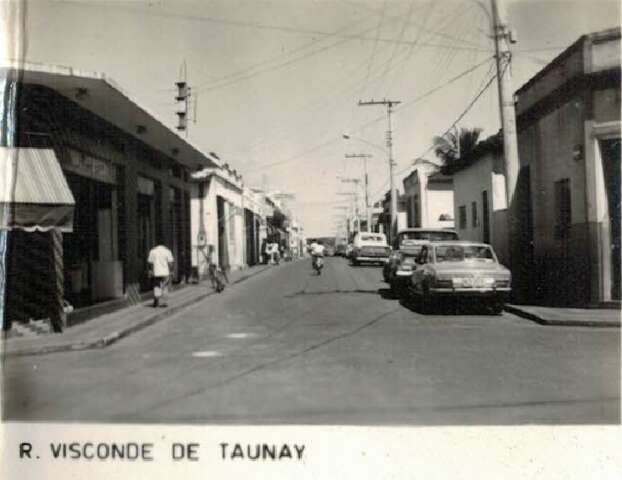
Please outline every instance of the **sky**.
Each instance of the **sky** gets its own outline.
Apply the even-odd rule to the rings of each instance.
[[[374,155],[368,161],[370,202],[378,201],[388,189],[388,163],[384,145],[387,126],[386,109],[381,106],[358,106],[358,100],[387,99],[398,101],[392,120],[398,186],[417,157],[435,158],[430,149],[432,138],[445,132],[459,117],[459,127],[483,129],[483,137],[497,132],[500,124],[487,1],[465,0],[201,0],[28,0],[26,60],[104,73],[171,129],[176,123],[175,82],[185,77],[192,90],[192,100],[196,102],[196,120],[189,123],[188,138],[204,152],[212,151],[243,174],[245,184],[295,194],[293,209],[309,236],[333,235],[340,207],[347,204],[353,185],[340,179],[363,177],[362,160],[344,158],[345,154],[361,153]],[[509,26],[516,31],[518,41],[513,46],[512,80],[514,91],[583,34],[620,25],[620,3],[616,0],[505,0]]]

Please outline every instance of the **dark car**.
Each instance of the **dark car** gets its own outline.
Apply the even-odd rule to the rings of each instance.
[[[416,267],[414,259],[420,252],[422,245],[432,241],[443,241],[458,240],[458,236],[455,231],[447,229],[423,228],[409,228],[399,231],[394,245],[394,249],[383,268],[383,277],[386,282],[390,284],[393,294],[398,295],[403,294]]]

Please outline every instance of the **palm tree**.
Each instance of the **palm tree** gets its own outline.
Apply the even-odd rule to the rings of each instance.
[[[453,128],[442,136],[435,136],[433,140],[434,151],[437,156],[443,163],[442,169],[447,173],[450,173],[466,159],[478,143],[482,128],[476,128],[471,129],[465,128]]]

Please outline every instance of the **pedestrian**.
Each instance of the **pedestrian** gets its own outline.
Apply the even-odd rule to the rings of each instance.
[[[276,265],[279,265],[280,263],[280,253],[279,244],[277,243],[273,243],[273,249],[274,261]]]
[[[153,307],[166,307],[169,285],[171,277],[174,260],[172,253],[166,246],[160,244],[151,249],[148,256],[149,272],[153,280]]]
[[[272,244],[266,240],[264,253],[265,259],[265,264],[271,264],[272,262]]]

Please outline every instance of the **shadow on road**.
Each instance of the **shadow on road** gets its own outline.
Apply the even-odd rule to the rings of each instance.
[[[388,300],[395,300],[399,298],[390,288],[379,288],[377,292],[381,297],[382,298]]]
[[[488,307],[480,302],[472,301],[468,301],[457,299],[445,299],[441,302],[437,301],[428,301],[426,305],[412,297],[400,297],[399,304],[415,313],[425,315],[429,314],[450,316],[461,315],[482,315],[499,316],[493,313]]]
[[[355,289],[348,290],[335,289],[331,290],[313,291],[308,291],[304,290],[292,293],[293,294],[284,295],[283,298],[291,298],[304,295],[309,296],[331,295],[338,294],[371,294],[376,295],[379,293],[375,290],[371,290]]]

